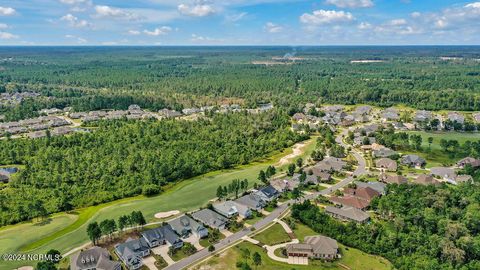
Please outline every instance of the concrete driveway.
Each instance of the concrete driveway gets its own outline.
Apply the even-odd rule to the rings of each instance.
[[[150,256],[143,258],[143,264],[146,266],[151,270],[158,270],[158,269],[155,265],[155,258],[153,256]]]
[[[168,252],[170,245],[161,245],[163,246],[156,247],[152,249],[152,252],[155,254],[159,255],[165,260],[168,265],[171,265],[175,263],[168,254]]]
[[[205,248],[201,246],[199,242],[200,240],[196,235],[192,234],[187,238],[182,240],[185,242],[191,243],[197,250],[197,251],[202,249]]]

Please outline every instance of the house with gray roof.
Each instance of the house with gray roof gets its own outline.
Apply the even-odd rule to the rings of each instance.
[[[169,224],[142,232],[142,236],[145,240],[151,249],[152,248],[161,245],[169,244],[175,248],[180,248],[183,246],[183,242],[173,230]]]
[[[475,168],[480,167],[480,160],[471,157],[467,157],[460,160],[456,163],[457,167],[462,168],[462,170],[465,166],[469,165],[473,168]]]
[[[206,208],[207,209],[202,209],[192,213],[192,217],[196,220],[209,227],[213,229],[217,229],[221,230],[225,229],[228,223],[228,219],[221,215],[210,209]],[[202,236],[204,236],[204,237],[208,235],[208,231],[207,229],[207,234]]]
[[[336,259],[338,256],[338,245],[335,239],[320,235],[315,236],[309,236],[305,237],[303,244],[288,244],[286,247],[287,255],[290,257],[303,257],[315,259],[329,260],[330,261]]]
[[[70,270],[91,270],[93,269],[98,270],[121,270],[122,268],[120,262],[111,260],[109,252],[105,249],[97,246],[74,253],[70,260]]]
[[[359,223],[363,223],[367,222],[370,218],[370,216],[365,212],[359,209],[352,207],[344,207],[340,208],[329,206],[325,207],[325,212],[335,218],[345,221],[351,221]]]
[[[215,211],[228,218],[234,217],[238,214],[241,218],[246,218],[250,217],[252,213],[250,209],[247,207],[234,201],[222,201],[224,202],[220,202],[213,204],[213,207]]]
[[[373,150],[372,155],[375,158],[384,158],[391,157],[397,155],[397,152],[389,148],[385,147],[375,150]]]
[[[299,185],[299,181],[293,180],[295,179],[286,178],[282,178],[280,179],[275,179],[270,181],[270,185],[274,188],[279,192],[281,193],[292,190]]]
[[[464,123],[465,119],[465,117],[461,114],[457,112],[449,112],[447,115],[447,117],[450,121],[455,122],[462,124]]]
[[[423,123],[421,122],[426,122],[430,121],[433,117],[433,115],[431,111],[419,110],[418,112],[417,110],[413,119],[414,122],[418,122]]]
[[[172,220],[168,221],[168,223],[175,232],[179,235],[184,238],[186,238],[192,234],[200,238],[202,238],[208,235],[208,230],[202,225],[198,223],[198,222],[186,215],[182,215],[182,216],[176,218]]]
[[[235,200],[236,203],[243,205],[248,208],[252,210],[259,211],[265,207],[266,206],[266,202],[259,196],[253,193],[252,193],[245,195]]]
[[[115,252],[123,262],[128,269],[132,270],[141,268],[143,265],[143,257],[150,255],[150,248],[147,243],[143,237],[138,239],[132,239],[130,238],[125,242],[121,244],[117,244],[115,247]]]
[[[319,162],[314,166],[313,166],[312,170],[315,170],[324,172],[328,172],[341,171],[347,164],[346,162],[338,158],[332,157],[326,157],[325,159]]]
[[[372,107],[368,105],[363,105],[365,106],[359,106],[355,109],[354,113],[356,114],[363,115],[369,114],[372,109]]]
[[[446,167],[434,167],[430,169],[430,173],[435,176],[440,178],[450,183],[455,184],[456,184],[455,179],[457,175],[454,169]]]
[[[410,155],[406,155],[401,158],[401,163],[404,165],[412,167],[420,168],[425,166],[426,165],[426,161],[424,158],[420,157],[417,155],[412,154]]]
[[[263,200],[267,202],[269,202],[279,197],[280,193],[273,187],[270,185],[258,189],[260,190],[253,192],[257,195]]]
[[[399,120],[399,117],[398,110],[394,108],[387,108],[382,112],[381,117],[384,121],[394,121]]]

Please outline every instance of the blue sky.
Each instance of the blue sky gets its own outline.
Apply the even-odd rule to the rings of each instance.
[[[435,0],[322,0],[318,1],[284,0],[134,0],[123,1],[101,0],[0,0],[0,45],[384,45],[414,45],[429,44],[444,45],[467,44],[480,45],[480,2],[475,0],[465,1]]]

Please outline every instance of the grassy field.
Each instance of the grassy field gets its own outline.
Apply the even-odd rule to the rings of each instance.
[[[291,241],[290,237],[288,235],[280,224],[277,223],[272,226],[256,235],[253,238],[259,241],[263,244],[269,245],[271,246],[276,245],[282,243]]]
[[[291,265],[275,261],[269,258],[263,248],[248,242],[243,242],[231,248],[230,248],[211,258],[197,266],[192,268],[196,270],[204,269],[215,270],[230,270],[238,269],[235,262],[244,260],[241,255],[241,249],[249,249],[251,254],[257,252],[261,255],[262,263],[257,269],[268,270],[289,270],[293,269],[300,270],[326,269],[333,270],[344,270],[345,268],[341,267],[339,263],[356,270],[384,270],[393,269],[390,263],[386,260],[380,257],[370,255],[362,252],[356,249],[350,248],[340,245],[340,250],[343,257],[337,261],[329,263],[325,263],[317,260],[310,260],[308,266],[298,265]],[[247,262],[253,267],[251,259]]]
[[[226,185],[234,179],[242,179],[247,178],[252,186],[257,180],[258,172],[270,165],[275,164],[284,156],[293,152],[290,148],[281,153],[277,153],[270,157],[261,161],[229,170],[217,171],[183,181],[159,195],[154,197],[136,197],[76,210],[75,215],[63,213],[52,215],[51,222],[40,225],[28,222],[0,229],[0,253],[24,252],[35,253],[42,253],[52,249],[56,249],[64,253],[89,241],[85,231],[88,223],[95,221],[101,221],[105,219],[117,219],[121,215],[139,210],[143,212],[148,222],[156,221],[154,217],[154,213],[172,210],[189,211],[205,205],[215,196],[218,185]],[[10,269],[15,267],[34,263],[0,261],[0,269]],[[313,151],[316,139],[310,139],[301,156],[305,158]]]
[[[440,144],[440,139],[453,140],[457,140],[461,144],[467,141],[476,141],[480,140],[480,133],[472,133],[450,132],[434,132],[414,131],[410,131],[409,134],[417,134],[422,136],[422,145],[423,151],[403,151],[402,154],[416,154],[426,159],[427,163],[427,168],[439,166],[449,166],[455,163],[457,160],[450,157],[446,153],[442,151]],[[433,142],[429,151],[428,137],[433,137]]]

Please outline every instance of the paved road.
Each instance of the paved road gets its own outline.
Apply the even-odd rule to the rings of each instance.
[[[334,185],[327,189],[305,196],[302,200],[309,199],[307,200],[313,199],[321,195],[329,194],[347,185],[355,180],[354,176],[358,176],[366,174],[366,161],[361,154],[354,151],[352,153],[358,162],[358,166],[351,176]],[[204,259],[211,255],[207,248],[204,249],[165,268],[167,270],[179,270],[184,269],[191,265]],[[277,207],[276,209],[252,226],[257,230],[261,229],[271,223],[278,218],[288,209],[288,205],[294,203],[294,200],[290,200]],[[252,232],[250,228],[246,228],[224,239],[215,245],[215,250],[223,249],[231,245],[243,237],[248,235]],[[347,134],[348,130],[346,130],[336,137],[336,142],[338,143],[346,148],[349,147],[343,141],[343,137]]]

